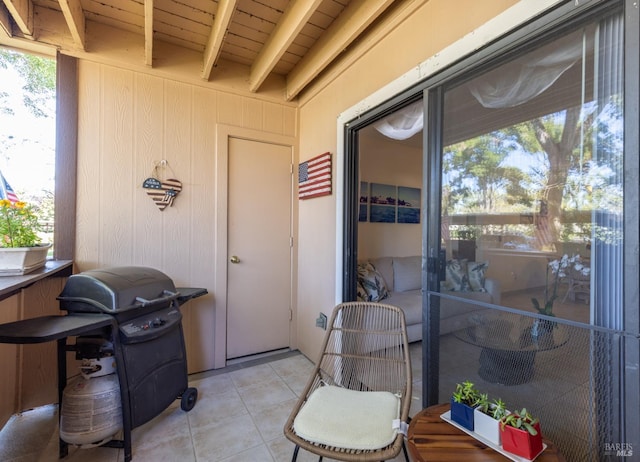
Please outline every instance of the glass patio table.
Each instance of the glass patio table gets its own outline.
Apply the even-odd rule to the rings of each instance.
[[[534,318],[509,312],[495,312],[476,314],[469,317],[469,322],[467,327],[454,332],[454,336],[464,342],[481,348],[478,373],[484,380],[505,385],[516,385],[528,382],[533,377],[535,370],[535,360],[537,353],[554,349],[560,347],[566,343],[569,337],[567,329],[562,325],[550,320]]]

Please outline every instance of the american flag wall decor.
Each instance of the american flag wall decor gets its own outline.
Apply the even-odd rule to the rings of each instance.
[[[331,195],[332,191],[332,164],[331,153],[327,152],[299,164],[298,175],[298,196],[300,200],[303,200],[326,195]]]

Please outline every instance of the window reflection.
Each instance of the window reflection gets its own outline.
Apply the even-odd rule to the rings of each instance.
[[[447,258],[446,278],[441,284],[441,290],[464,292],[487,291],[477,280],[490,280],[501,288],[500,304],[519,309],[586,322],[597,322],[598,312],[584,306],[608,305],[602,312],[617,308],[607,304],[606,295],[594,298],[593,283],[606,277],[609,283],[620,280],[623,133],[621,66],[615,66],[622,44],[621,28],[616,17],[572,32],[473,79],[450,88],[445,93],[442,164],[441,239]]]

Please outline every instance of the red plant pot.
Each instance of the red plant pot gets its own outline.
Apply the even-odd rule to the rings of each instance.
[[[539,423],[533,425],[537,431],[537,435],[533,436],[525,430],[515,428],[508,425],[500,425],[502,445],[504,450],[523,457],[530,460],[534,459],[543,449],[542,436]]]

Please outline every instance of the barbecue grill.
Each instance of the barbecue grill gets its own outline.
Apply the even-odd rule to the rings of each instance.
[[[129,390],[130,412],[132,428],[142,425],[157,415],[178,397],[182,397],[182,408],[188,411],[194,406],[198,390],[187,388],[187,366],[179,303],[179,294],[170,278],[158,270],[142,267],[115,267],[88,271],[70,276],[60,296],[60,309],[72,313],[103,313],[113,315],[118,325],[123,362],[119,370],[120,379],[125,379]]]
[[[197,399],[197,389],[188,387],[186,355],[180,306],[193,298],[206,294],[207,289],[191,288],[176,288],[168,276],[157,270],[146,267],[127,266],[92,270],[70,275],[59,297],[60,309],[67,312],[67,316],[46,316],[0,325],[0,341],[7,343],[36,343],[58,340],[58,377],[59,399],[61,405],[66,381],[66,351],[75,351],[78,359],[95,358],[103,354],[114,355],[119,382],[122,411],[123,440],[108,440],[103,446],[124,448],[124,462],[131,461],[131,430],[147,422],[159,414],[177,399],[181,399],[181,409],[191,411]],[[60,439],[60,458],[68,454],[68,443]],[[108,351],[93,347],[102,339],[112,346]],[[76,336],[75,345],[67,345],[67,337]]]

